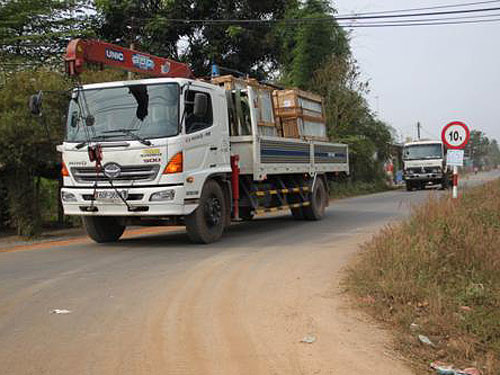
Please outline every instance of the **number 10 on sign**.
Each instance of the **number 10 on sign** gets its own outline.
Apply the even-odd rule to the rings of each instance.
[[[460,153],[461,157],[456,159],[462,159],[460,160],[455,160],[450,156],[458,156],[458,152],[462,150],[468,142],[470,137],[470,133],[468,127],[464,123],[457,121],[448,124],[443,128],[441,137],[443,142],[448,149],[450,149],[450,155],[448,155],[448,165],[453,165],[453,187],[452,194],[453,198],[457,198],[458,194],[458,174],[457,165],[463,163],[463,151]],[[452,154],[456,152],[456,155]]]

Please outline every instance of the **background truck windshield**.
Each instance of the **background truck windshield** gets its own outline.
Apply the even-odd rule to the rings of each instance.
[[[403,153],[403,159],[406,160],[429,159],[442,159],[442,144],[423,144],[419,145],[405,146]]]
[[[120,87],[86,90],[79,92],[77,100],[71,100],[67,122],[66,141],[73,142],[80,142],[87,141],[87,130],[92,138],[98,140],[135,140],[138,136],[144,139],[174,136],[178,134],[179,114],[179,88],[178,84],[133,85]],[[86,127],[86,123],[94,124]]]

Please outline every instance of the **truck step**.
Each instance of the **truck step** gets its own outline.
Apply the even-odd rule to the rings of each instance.
[[[276,212],[286,210],[293,208],[297,208],[306,206],[310,206],[310,202],[306,201],[308,202],[296,203],[276,207],[264,208],[259,208],[255,210],[255,214],[257,215],[261,214],[268,213]]]
[[[308,186],[304,186],[302,187],[287,188],[281,189],[261,190],[253,192],[253,194],[260,197],[263,196],[268,195],[285,194],[294,193],[305,192],[309,192],[310,188]]]

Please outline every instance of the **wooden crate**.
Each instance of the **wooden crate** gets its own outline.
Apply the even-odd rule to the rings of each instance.
[[[307,116],[312,118],[316,118],[320,121],[324,121],[324,115],[323,100],[321,96],[312,93],[297,89],[287,89],[285,90],[274,90],[273,95],[273,101],[275,116],[280,117],[290,117]]]
[[[324,114],[323,100],[321,96],[297,89],[288,89],[286,90],[275,90],[273,93],[273,102],[275,117],[283,126],[283,136],[311,140],[328,140],[326,133],[326,122]]]
[[[251,86],[258,89],[263,90],[267,90],[271,91],[274,89],[266,85],[262,84],[254,78],[241,78],[230,75],[226,75],[222,76],[211,78],[211,83],[225,88],[227,90],[234,90],[238,89],[242,90],[247,88],[247,86]]]
[[[297,117],[288,117],[280,118],[280,122],[281,124],[283,137],[290,138],[299,138],[307,140],[313,140],[328,141],[326,126],[325,122],[320,122],[313,118],[311,119],[304,118],[302,115]]]
[[[300,125],[297,120],[298,119],[290,118],[283,118],[285,119],[281,119],[281,126],[283,137],[288,138],[300,138]]]

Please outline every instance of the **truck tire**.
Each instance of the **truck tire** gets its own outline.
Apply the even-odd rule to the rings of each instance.
[[[210,180],[206,182],[201,195],[198,208],[192,213],[185,218],[186,227],[190,240],[195,243],[208,244],[216,241],[220,239],[223,233],[225,226],[225,219],[224,214],[226,211],[224,194],[219,184],[215,180]]]
[[[317,178],[314,189],[310,196],[310,206],[304,206],[302,209],[305,219],[310,220],[321,220],[324,216],[328,198],[325,186],[322,178]]]
[[[119,240],[123,233],[125,229],[124,225],[120,224],[119,219],[115,217],[99,216],[83,216],[83,224],[87,234],[94,241],[98,243],[102,243],[115,242]]]
[[[412,191],[413,187],[413,184],[411,182],[407,181],[406,180],[405,186],[406,184],[406,190],[408,191]]]

